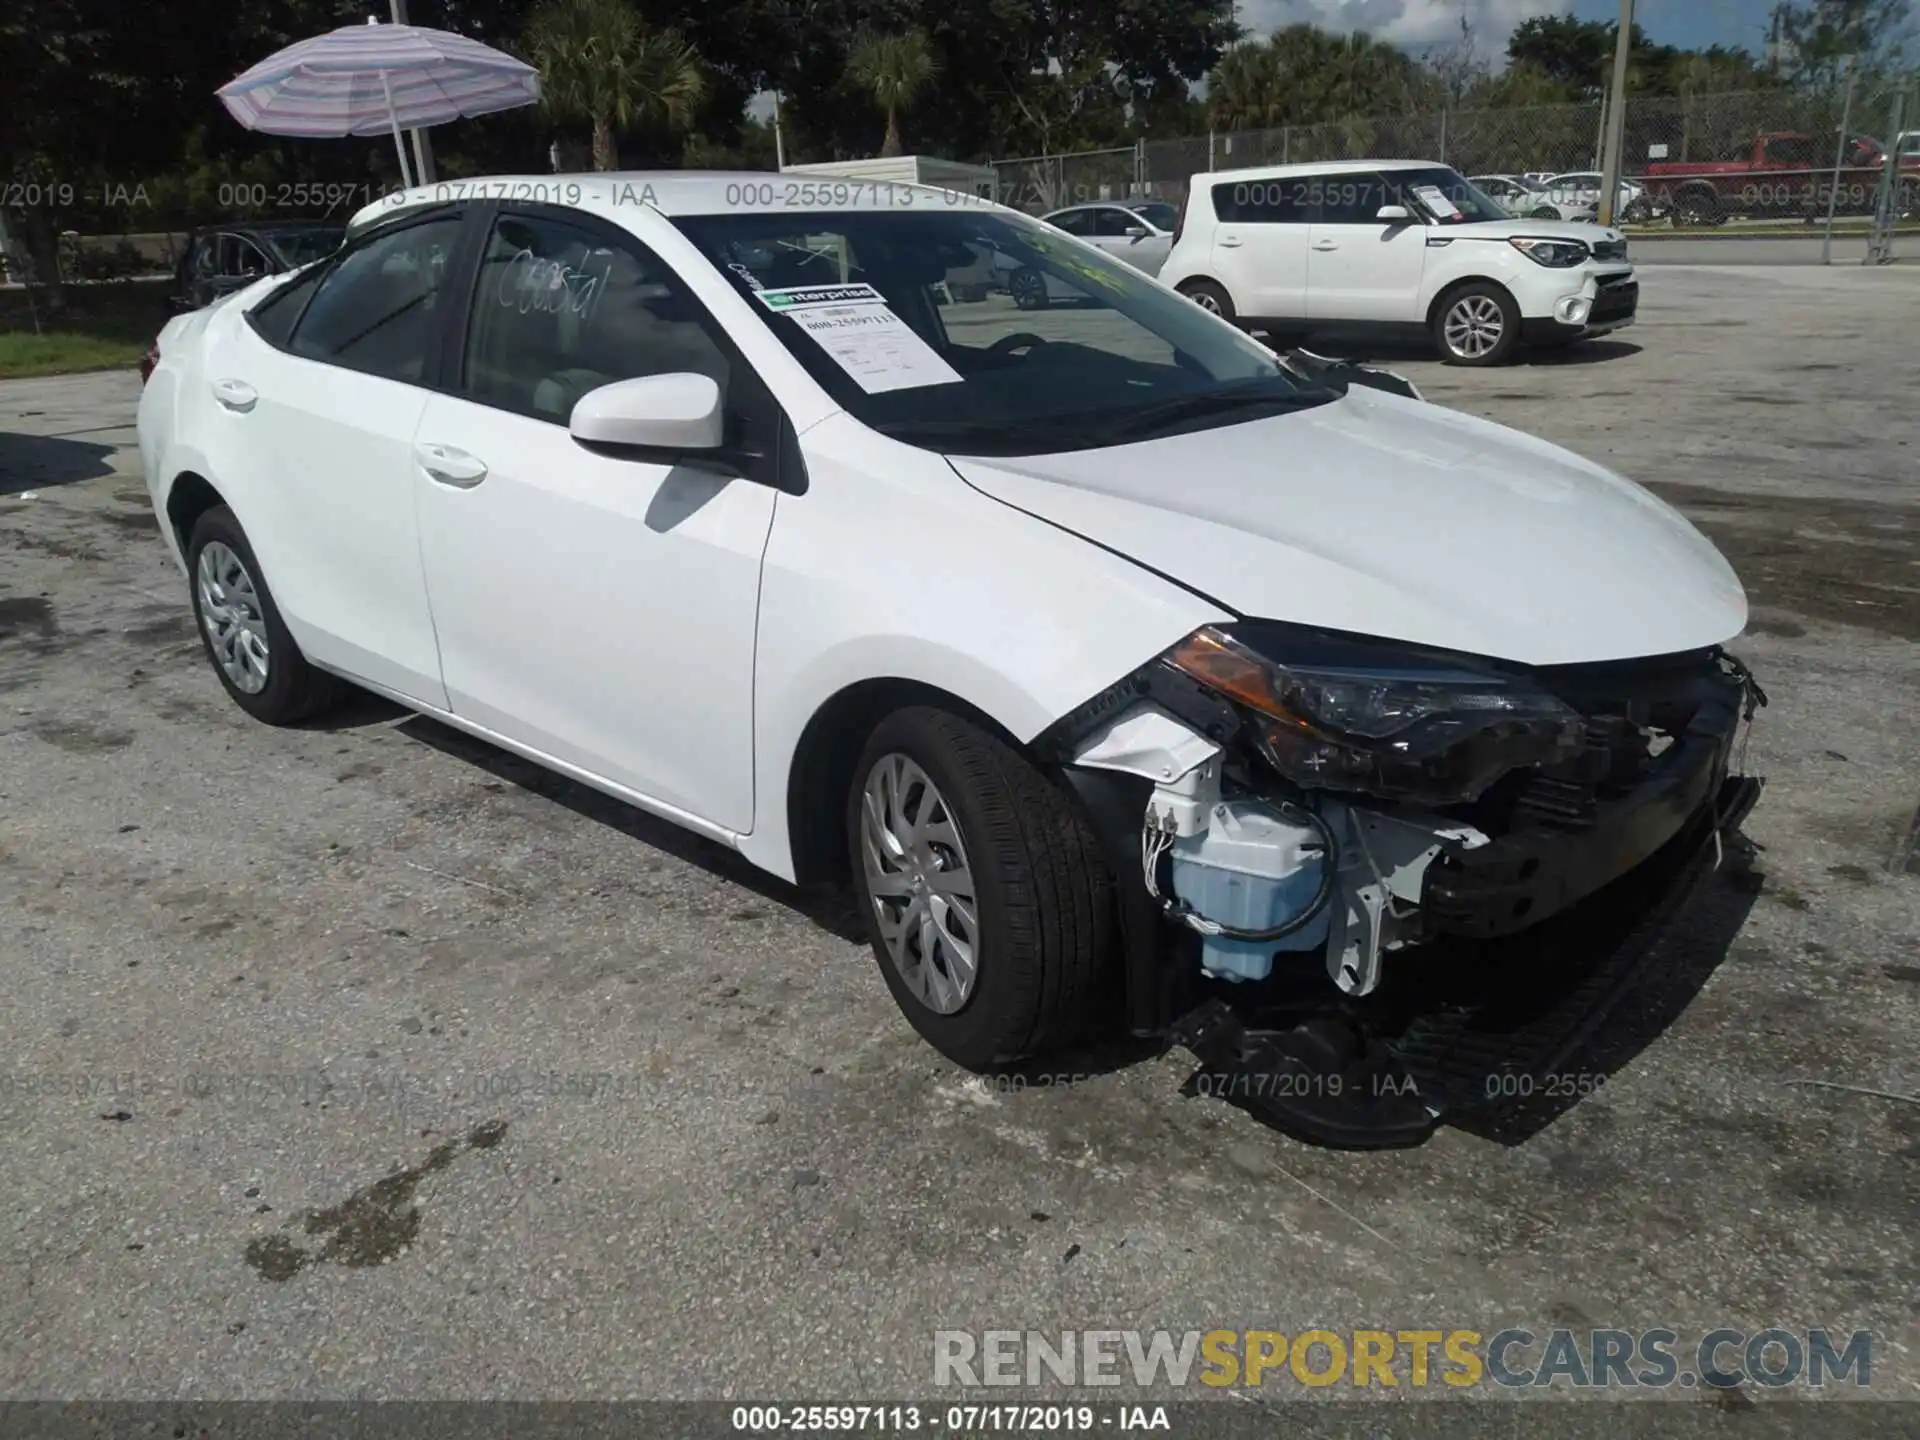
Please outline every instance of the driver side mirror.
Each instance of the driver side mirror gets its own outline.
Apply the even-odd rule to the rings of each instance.
[[[1411,213],[1406,206],[1394,204],[1380,207],[1376,214],[1376,220],[1391,223],[1402,223],[1410,221],[1412,217]]]
[[[1133,224],[1126,227],[1123,232],[1126,237],[1136,241],[1147,237],[1150,232],[1144,225]]]
[[[712,377],[690,371],[632,378],[599,387],[582,396],[572,408],[568,428],[575,440],[585,443],[624,446],[660,451],[717,451],[724,443],[724,409],[720,387]]]

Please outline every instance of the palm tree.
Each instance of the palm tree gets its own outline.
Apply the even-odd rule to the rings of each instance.
[[[1285,117],[1286,96],[1273,47],[1260,42],[1245,42],[1228,48],[1207,78],[1207,92],[1210,123],[1219,130],[1266,129],[1281,123]]]
[[[924,32],[916,30],[900,34],[873,34],[858,40],[850,55],[845,74],[854,85],[867,92],[886,115],[886,133],[880,153],[884,158],[904,154],[898,112],[911,108],[940,73],[940,65]]]
[[[529,20],[523,41],[529,58],[539,71],[543,106],[561,123],[582,123],[592,126],[594,169],[602,171],[618,169],[616,131],[643,124],[674,130],[684,127],[707,92],[697,52],[673,29],[650,29],[627,0],[544,0]]]

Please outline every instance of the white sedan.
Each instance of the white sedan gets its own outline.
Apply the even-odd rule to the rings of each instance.
[[[1150,275],[1157,275],[1171,249],[1179,221],[1179,208],[1163,201],[1118,201],[1076,205],[1044,215],[1043,221],[1079,238]]]
[[[782,178],[667,175],[518,178],[410,191],[325,260],[168,322],[139,405],[138,438],[154,506],[184,576],[214,676],[242,710],[272,725],[303,721],[358,685],[696,831],[790,881],[852,880],[870,921],[879,971],[914,1028],[960,1065],[984,1068],[1064,1044],[1099,1020],[1165,1034],[1197,986],[1255,983],[1286,953],[1318,970],[1330,1001],[1367,995],[1395,950],[1437,935],[1483,937],[1533,926],[1639,864],[1684,830],[1728,820],[1728,755],[1751,680],[1720,647],[1743,631],[1747,600],[1724,558],[1675,511],[1597,464],[1467,414],[1284,365],[1237,329],[1095,248],[999,206],[908,186],[829,209],[785,205]],[[943,305],[934,292],[986,252],[1010,257],[1081,298],[1036,322],[1003,296]]]
[[[1540,184],[1520,175],[1482,175],[1470,177],[1470,183],[1517,218],[1583,222],[1593,222],[1597,216],[1594,205],[1565,194],[1556,196]]]

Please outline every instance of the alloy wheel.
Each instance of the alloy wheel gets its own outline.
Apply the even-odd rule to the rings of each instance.
[[[1470,295],[1459,300],[1448,312],[1443,329],[1446,344],[1453,353],[1464,359],[1481,359],[1499,346],[1505,327],[1505,318],[1498,303],[1488,295]]]
[[[870,771],[862,790],[861,851],[866,886],[881,939],[889,959],[910,991],[928,1008],[942,1015],[958,1012],[972,995],[977,977],[978,901],[965,847],[950,805],[925,771],[908,756],[894,751],[881,757]]]
[[[235,688],[249,695],[260,693],[268,683],[270,651],[267,628],[255,582],[235,550],[217,539],[202,546],[196,568],[196,582],[202,623],[217,664]]]

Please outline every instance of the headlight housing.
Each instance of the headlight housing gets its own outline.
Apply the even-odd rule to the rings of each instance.
[[[1259,652],[1222,630],[1206,626],[1166,652],[1165,663],[1248,711],[1259,748],[1277,771],[1300,788],[1355,792],[1429,806],[1470,803],[1512,769],[1562,760],[1581,750],[1586,722],[1577,711],[1547,692],[1505,675],[1354,646],[1340,653],[1281,660]]]
[[[1549,268],[1575,268],[1590,258],[1592,252],[1584,242],[1576,240],[1527,237],[1513,237],[1508,241],[1511,245],[1536,263]]]

